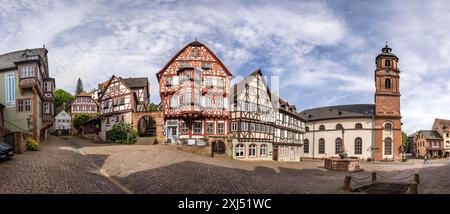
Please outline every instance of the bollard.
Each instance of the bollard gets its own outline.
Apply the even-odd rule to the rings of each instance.
[[[417,183],[413,182],[415,183],[410,184],[409,193],[412,194],[418,194],[418,187]]]
[[[414,176],[414,181],[418,184],[420,184],[419,174],[417,172]]]
[[[375,183],[376,181],[377,173],[376,172],[372,172],[372,183]]]
[[[351,180],[351,176],[346,176],[344,182],[343,190],[351,190],[350,185]]]

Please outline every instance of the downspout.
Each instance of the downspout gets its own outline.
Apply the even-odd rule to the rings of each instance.
[[[313,121],[313,131],[312,129],[313,135],[313,142],[312,140],[313,144],[313,152],[312,150],[313,154],[313,157],[312,157],[314,161],[315,157],[315,121]]]

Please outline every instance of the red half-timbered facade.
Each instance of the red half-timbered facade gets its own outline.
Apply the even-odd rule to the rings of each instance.
[[[160,87],[160,93],[165,124],[165,135],[172,143],[185,143],[189,145],[205,146],[212,143],[213,148],[224,152],[225,144],[229,130],[229,117],[228,94],[230,86],[231,73],[213,52],[205,45],[197,41],[188,44],[183,48],[156,74]]]

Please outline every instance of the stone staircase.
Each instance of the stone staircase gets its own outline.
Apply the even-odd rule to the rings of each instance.
[[[138,137],[137,142],[134,144],[139,145],[153,145],[156,139],[156,137]]]

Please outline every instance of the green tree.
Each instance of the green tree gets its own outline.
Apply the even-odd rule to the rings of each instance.
[[[409,147],[409,143],[407,134],[406,133],[402,131],[402,145],[403,151],[407,152],[405,151],[407,151]]]
[[[68,108],[68,104],[74,100],[75,98],[73,95],[66,91],[62,89],[56,89],[54,92],[54,102],[55,108],[56,108],[60,107],[63,103],[67,104],[66,108],[67,108]]]
[[[73,125],[76,129],[80,129],[85,122],[90,119],[90,116],[83,114],[78,114],[80,115],[76,115],[73,120]]]
[[[153,112],[159,111],[158,110],[158,105],[153,103],[150,103],[148,106],[148,111]]]
[[[83,84],[81,79],[79,78],[77,82],[75,94],[76,95],[80,94],[83,90]]]

